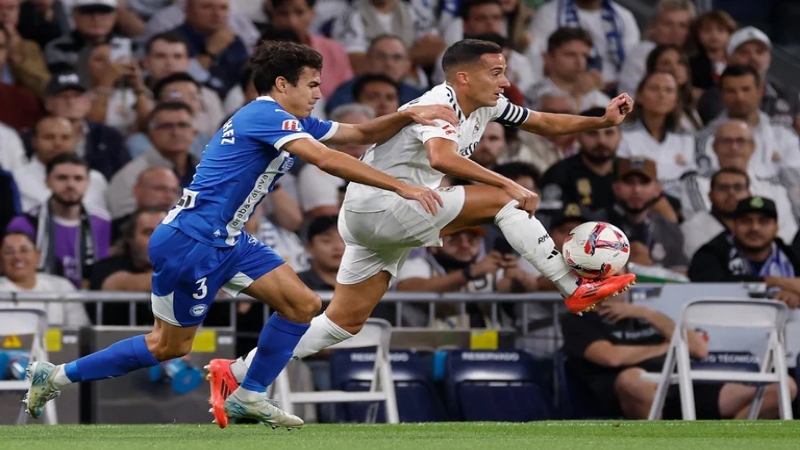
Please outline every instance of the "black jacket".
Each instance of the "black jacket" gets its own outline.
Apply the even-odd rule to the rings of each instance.
[[[731,267],[731,251],[732,247],[728,240],[728,232],[724,231],[699,249],[692,259],[688,272],[688,276],[692,282],[757,282],[764,280],[756,274],[743,275],[734,273]],[[775,241],[779,249],[785,253],[793,265],[796,274],[800,274],[800,259],[795,252],[780,239],[776,237]]]

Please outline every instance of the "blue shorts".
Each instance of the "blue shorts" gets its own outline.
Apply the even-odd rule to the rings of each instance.
[[[171,226],[160,224],[151,235],[149,246],[149,254],[153,270],[151,299],[153,315],[175,326],[188,327],[201,324],[212,302],[220,290],[234,297],[255,280],[283,264],[285,260],[270,248],[251,236],[243,233],[234,246],[225,248],[211,246],[200,242]]]

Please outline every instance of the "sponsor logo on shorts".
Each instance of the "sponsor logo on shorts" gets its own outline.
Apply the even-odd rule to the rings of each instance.
[[[203,315],[206,311],[207,307],[205,304],[200,304],[194,306],[190,308],[190,314],[195,317],[199,317]]]

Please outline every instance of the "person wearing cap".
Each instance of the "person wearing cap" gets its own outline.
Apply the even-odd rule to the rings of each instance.
[[[91,107],[91,99],[86,87],[82,82],[77,74],[73,72],[66,72],[53,75],[47,87],[44,105],[48,114],[66,119],[72,124],[73,130],[78,139],[75,151],[77,155],[87,160],[91,168],[99,172],[108,180],[120,169],[129,162],[131,158],[125,146],[123,137],[117,130],[104,124],[94,122],[90,122],[86,119]],[[28,131],[22,135],[27,154],[30,158],[36,152],[31,143],[32,132]]]
[[[773,46],[768,36],[762,31],[754,27],[750,26],[739,29],[731,35],[727,48],[728,65],[747,65],[753,67],[759,75],[758,93],[763,93],[759,99],[759,108],[768,116],[782,125],[800,130],[800,93],[794,88],[780,85],[767,79],[772,60],[771,53]],[[705,124],[710,122],[725,111],[724,92],[720,89],[708,89],[698,102],[698,111]]]
[[[609,214],[609,222],[623,230],[631,243],[631,261],[642,265],[663,267],[680,272],[685,272],[688,262],[683,253],[683,236],[677,224],[667,219],[661,211],[664,206],[662,192],[655,161],[640,157],[618,159],[617,178],[613,185],[614,192],[617,203]]]
[[[86,67],[78,67],[80,56],[91,50],[95,45],[109,43],[114,37],[121,46],[131,47],[130,39],[120,36],[116,36],[113,31],[117,18],[117,0],[74,0],[72,7],[72,15],[75,25],[75,30],[48,43],[44,50],[44,56],[49,68],[52,73],[74,70],[81,73],[85,72]]]
[[[731,232],[723,232],[698,250],[692,259],[688,275],[692,282],[755,282],[764,281],[766,277],[793,278],[800,276],[800,258],[778,235],[778,213],[775,203],[770,199],[762,197],[750,197],[739,201],[733,215],[734,219]],[[785,301],[790,300],[791,293],[772,293]]]

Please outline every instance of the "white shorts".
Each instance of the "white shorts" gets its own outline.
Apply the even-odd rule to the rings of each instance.
[[[427,213],[419,202],[405,199],[393,194],[382,210],[365,212],[349,210],[346,202],[339,215],[338,229],[346,245],[336,280],[341,284],[355,284],[366,280],[385,269],[394,278],[412,249],[419,247],[442,246],[440,235],[441,230],[458,216],[462,209],[465,201],[465,191],[462,185],[436,189],[443,201],[444,206],[440,206],[435,216]]]

